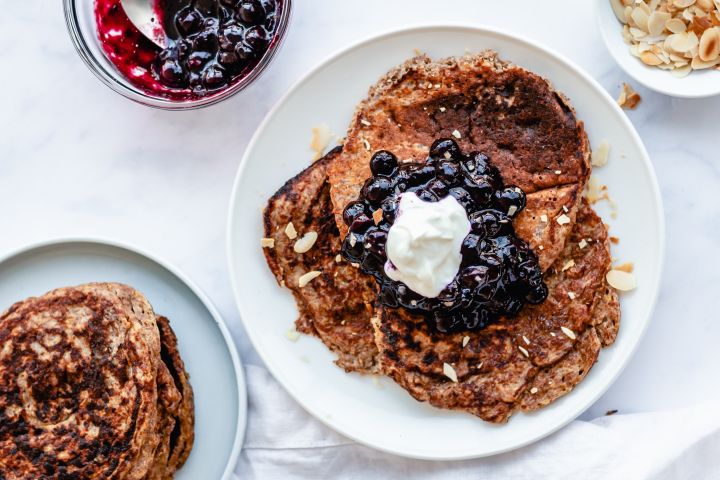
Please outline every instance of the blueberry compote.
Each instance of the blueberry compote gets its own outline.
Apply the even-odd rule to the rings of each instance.
[[[250,72],[276,40],[277,26],[284,0],[157,0],[156,11],[168,37],[168,48],[162,49],[146,38],[130,21],[122,8],[121,0],[94,0],[99,39],[107,56],[120,72],[138,88],[148,93],[177,101],[198,99],[217,92],[235,83]]]
[[[504,186],[500,173],[482,153],[463,154],[453,139],[441,139],[434,142],[424,163],[405,163],[399,165],[396,157],[388,151],[379,151],[373,155],[370,165],[372,176],[364,185],[358,200],[349,204],[344,210],[343,218],[350,230],[342,245],[343,256],[349,261],[360,264],[362,271],[375,277],[380,286],[379,300],[388,307],[403,307],[414,312],[425,314],[432,325],[441,332],[481,329],[502,316],[514,316],[527,303],[536,304],[545,300],[548,292],[542,276],[537,257],[525,242],[516,236],[511,219],[526,207],[525,193],[518,187]],[[389,279],[383,270],[387,259],[385,247],[388,233],[396,217],[400,196],[405,192],[413,192],[424,201],[435,202],[450,194],[466,209],[472,230],[465,238],[461,250],[462,264],[454,280],[435,298],[426,298],[409,289],[405,284]]]

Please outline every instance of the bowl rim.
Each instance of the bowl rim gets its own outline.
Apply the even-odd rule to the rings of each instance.
[[[705,71],[696,72],[687,77],[680,79],[686,86],[681,89],[675,89],[668,86],[660,85],[649,78],[649,74],[654,74],[656,70],[671,77],[669,72],[643,65],[638,59],[633,58],[627,50],[620,51],[612,46],[611,40],[612,28],[606,20],[608,16],[620,26],[610,4],[610,0],[595,0],[595,6],[594,11],[597,25],[605,47],[615,62],[626,74],[639,83],[656,92],[673,97],[691,99],[715,97],[720,94],[720,71],[713,72]],[[717,87],[713,89],[692,89],[692,84],[697,81],[697,74],[716,74],[717,78],[715,79]],[[640,68],[636,69],[628,67],[623,55],[636,62]],[[616,34],[621,35],[619,27]]]
[[[81,29],[76,6],[79,2],[93,2],[96,0],[63,0],[63,9],[67,30],[74,47],[84,63],[101,82],[112,90],[126,98],[142,105],[163,110],[192,110],[214,105],[235,95],[250,85],[262,74],[278,53],[286,37],[292,14],[292,6],[293,0],[283,0],[283,5],[274,41],[254,68],[244,77],[229,87],[209,96],[191,100],[176,101],[146,93],[127,82],[120,81],[108,72],[108,68],[103,64],[103,60],[97,58],[87,46],[88,39]]]
[[[663,202],[656,174],[644,143],[631,122],[607,91],[592,76],[563,54],[541,42],[509,29],[477,23],[448,21],[444,22],[421,22],[395,27],[372,33],[343,46],[326,56],[294,83],[274,105],[256,129],[245,151],[238,167],[230,197],[225,235],[227,264],[231,282],[233,298],[247,336],[268,370],[293,400],[315,419],[334,431],[372,449],[406,458],[434,461],[455,461],[489,457],[516,450],[542,440],[566,426],[584,412],[610,388],[627,367],[636,353],[652,321],[660,291],[665,262],[666,240],[666,230]],[[242,207],[236,201],[251,155],[267,126],[292,95],[320,71],[344,55],[377,41],[408,33],[429,31],[437,29],[457,29],[491,34],[506,37],[519,42],[531,48],[538,48],[580,76],[594,90],[610,104],[642,153],[640,160],[647,174],[656,207],[653,213],[658,230],[657,275],[650,287],[652,291],[644,323],[635,343],[630,347],[625,359],[617,370],[610,375],[604,387],[600,388],[588,403],[575,410],[562,421],[538,435],[530,437],[510,448],[498,448],[481,454],[465,452],[452,455],[438,455],[411,453],[407,451],[369,443],[357,436],[345,425],[341,425],[318,413],[315,407],[287,386],[283,380],[284,376],[264,350],[256,347],[258,340],[256,330],[248,327],[248,316],[244,301],[239,292],[240,281],[234,267],[240,255],[234,245],[237,210]]]

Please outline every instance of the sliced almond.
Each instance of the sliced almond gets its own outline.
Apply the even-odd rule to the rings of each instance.
[[[518,348],[522,354],[526,357],[529,357],[529,353],[528,350],[521,346],[518,346]]]
[[[631,262],[627,262],[622,264],[621,264],[614,267],[614,270],[617,270],[622,271],[628,273],[632,273],[634,268],[634,264]]]
[[[610,0],[611,5],[614,13],[620,22],[625,23],[625,7],[620,0]]]
[[[462,342],[462,347],[466,347],[470,340],[470,337],[466,335],[466,336],[463,337]]]
[[[570,329],[564,326],[561,326],[561,331],[569,338],[573,340],[577,339],[576,338],[576,334]]]
[[[450,364],[444,362],[443,367],[443,371],[444,375],[457,384],[458,380],[457,374],[455,370]]]
[[[635,7],[631,14],[633,20],[636,26],[641,30],[646,33],[648,32],[648,21],[649,17],[647,12],[643,8]]]
[[[651,52],[647,51],[648,52],[643,52],[640,56],[640,58],[645,65],[656,66],[662,64],[663,62],[658,56]]]
[[[308,284],[314,279],[321,275],[323,273],[320,271],[311,271],[306,273],[299,277],[298,282],[299,288],[303,288]]]
[[[459,139],[461,138],[461,134],[457,129],[453,131],[452,134],[455,138]]]
[[[311,139],[310,148],[315,151],[315,155],[314,160],[318,159],[322,156],[322,152],[326,149],[330,141],[332,134],[328,125],[322,124],[316,127],[312,128],[312,137]]]
[[[610,144],[606,140],[602,140],[598,146],[592,153],[591,162],[593,167],[601,167],[607,164],[610,148]]]
[[[575,266],[575,263],[573,259],[569,260],[563,265],[562,270],[563,272]]]
[[[297,236],[298,235],[296,230],[292,222],[289,222],[286,227],[284,231],[286,235],[290,240],[294,240]]]
[[[377,225],[382,221],[383,217],[383,211],[382,209],[378,209],[373,212],[373,220],[375,224],[376,225]]]
[[[606,279],[609,285],[617,290],[622,291],[629,291],[635,289],[637,285],[635,277],[632,273],[625,272],[620,270],[613,269],[608,272],[606,276]]]
[[[675,77],[678,78],[683,78],[687,76],[692,70],[692,66],[688,64],[684,66],[673,69],[672,69],[670,73]]]
[[[292,342],[296,342],[300,337],[300,333],[294,328],[292,328],[287,331],[286,331],[285,335],[288,340]]]
[[[673,4],[675,7],[683,9],[688,7],[694,4],[696,0],[673,0]]]
[[[700,59],[706,62],[711,62],[716,60],[720,55],[720,27],[716,27],[705,30],[699,42],[699,50],[698,54]]]
[[[560,226],[565,225],[571,223],[571,219],[566,215],[565,214],[561,214],[561,215],[557,217],[556,221]]]
[[[317,240],[318,236],[317,232],[311,231],[306,233],[296,241],[293,248],[296,253],[305,253],[309,251],[314,245]]]
[[[684,21],[680,19],[676,18],[672,18],[667,20],[665,24],[666,29],[674,34],[682,33],[686,31],[687,27]]]
[[[582,249],[586,248],[586,247],[588,243],[585,239],[581,239],[581,240],[578,244],[579,248]]]
[[[693,32],[684,32],[686,33],[676,34],[675,38],[672,40],[671,45],[672,49],[677,52],[685,53],[689,52],[699,45],[699,41],[697,35]]]
[[[648,18],[648,32],[653,36],[658,36],[662,34],[665,29],[666,22],[672,18],[671,14],[667,12],[653,11]]]
[[[714,61],[706,62],[700,59],[699,55],[698,57],[693,58],[691,62],[691,68],[694,70],[699,70],[711,68],[719,64],[720,64],[720,58],[716,58]]]
[[[546,223],[548,222],[548,218],[546,214],[542,214],[540,217],[541,222]]]
[[[261,241],[261,247],[264,248],[270,248],[270,249],[274,248],[275,244],[275,239],[273,238],[262,238]]]

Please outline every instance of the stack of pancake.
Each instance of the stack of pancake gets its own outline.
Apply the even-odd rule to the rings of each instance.
[[[194,440],[194,412],[193,395],[174,335],[167,318],[156,316],[146,297],[129,286],[111,283],[95,283],[51,291],[43,296],[16,303],[0,316],[0,479],[171,479],[188,457]]]
[[[493,51],[436,61],[421,55],[392,70],[371,88],[368,97],[358,105],[344,143],[285,184],[269,201],[264,215],[265,236],[274,239],[274,248],[265,248],[266,259],[278,282],[292,290],[301,314],[296,324],[299,331],[317,336],[338,356],[337,363],[348,371],[387,374],[415,398],[441,408],[467,411],[493,423],[505,422],[515,411],[540,409],[568,392],[586,376],[602,348],[614,342],[620,319],[618,296],[604,279],[611,265],[607,228],[582,196],[591,172],[589,143],[584,128],[567,100],[542,77],[497,58]],[[341,219],[344,206],[356,199],[365,180],[370,177],[369,162],[374,151],[390,150],[402,161],[424,162],[430,145],[438,138],[455,138],[464,152],[481,151],[499,169],[506,185],[517,185],[527,194],[527,208],[513,221],[517,234],[530,245],[539,258],[550,295],[543,304],[526,306],[517,317],[505,318],[483,330],[444,334],[431,328],[422,316],[376,304],[377,290],[374,280],[338,257],[347,228]],[[312,230],[319,234],[313,249],[299,254],[284,229],[290,221],[301,235]],[[298,279],[310,270],[323,273],[301,288]]]

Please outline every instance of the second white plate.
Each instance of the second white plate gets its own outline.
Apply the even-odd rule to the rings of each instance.
[[[429,26],[393,32],[363,42],[336,55],[311,72],[278,103],[256,133],[241,164],[231,200],[228,239],[229,264],[236,299],[248,336],[274,376],[304,408],[334,429],[366,445],[399,455],[428,459],[461,459],[495,454],[529,444],[557,430],[590,406],[610,385],[629,360],[649,322],[658,291],[664,247],[664,224],[658,187],[646,152],[634,128],[609,95],[591,78],[563,58],[533,42],[491,29],[465,26]],[[343,135],[357,104],[382,74],[410,57],[417,48],[436,58],[495,48],[502,57],[550,79],[558,89],[568,95],[587,128],[592,145],[606,138],[611,144],[610,163],[596,173],[620,208],[617,221],[604,214],[611,225],[611,234],[621,238],[620,244],[614,247],[613,256],[635,263],[639,289],[622,297],[623,320],[616,344],[602,352],[599,361],[584,381],[567,396],[533,415],[518,415],[502,426],[490,425],[468,414],[444,411],[419,403],[388,379],[381,379],[381,389],[370,378],[346,373],[332,363],[333,355],[316,339],[305,337],[292,344],[284,336],[298,314],[290,292],[279,289],[264,260],[259,241],[262,234],[261,210],[269,197],[288,179],[309,165],[312,152],[308,149],[311,128],[326,122],[336,134]]]

